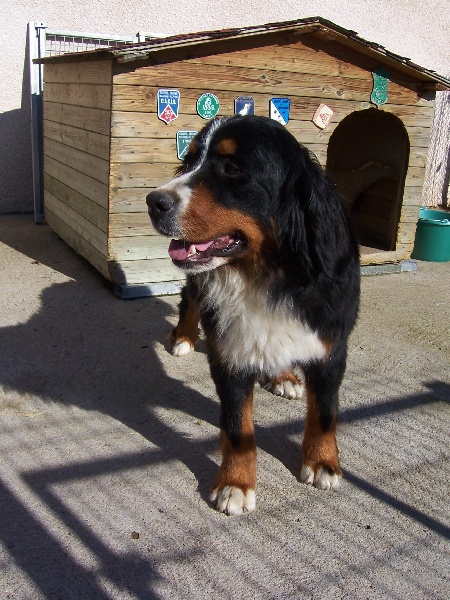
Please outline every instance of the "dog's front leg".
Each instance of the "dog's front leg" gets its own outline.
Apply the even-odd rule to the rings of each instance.
[[[312,484],[321,489],[338,489],[342,473],[340,468],[336,440],[336,426],[338,410],[338,391],[345,369],[345,348],[341,348],[341,351],[330,356],[327,361],[312,363],[305,368],[307,399],[307,409],[304,438],[302,445],[302,466],[300,478],[304,483]]]
[[[253,391],[255,376],[244,373],[229,373],[224,366],[211,365],[211,370],[221,402],[221,422],[222,462],[211,497],[218,510],[230,515],[237,515],[255,510],[256,460],[256,450],[253,420]]]
[[[171,353],[177,357],[186,355],[192,351],[199,336],[198,328],[199,322],[199,313],[197,303],[188,286],[184,286],[182,290],[180,307],[179,308],[179,322],[171,334],[170,341]]]

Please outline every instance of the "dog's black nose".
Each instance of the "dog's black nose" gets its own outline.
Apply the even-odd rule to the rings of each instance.
[[[157,219],[166,215],[176,207],[177,201],[177,197],[175,193],[168,190],[155,190],[147,195],[146,200],[150,215],[152,218]]]

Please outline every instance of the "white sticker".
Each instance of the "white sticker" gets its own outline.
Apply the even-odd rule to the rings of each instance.
[[[321,129],[324,129],[330,122],[334,113],[334,111],[330,107],[323,103],[321,103],[316,110],[313,117],[312,121],[315,125]]]

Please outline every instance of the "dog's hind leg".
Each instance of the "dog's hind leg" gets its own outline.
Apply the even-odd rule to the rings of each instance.
[[[238,515],[255,510],[256,463],[256,449],[253,420],[253,397],[254,377],[244,374],[229,373],[217,365],[211,365],[211,371],[221,402],[221,433],[222,463],[217,477],[215,486],[211,494],[211,499],[219,511],[231,515]]]
[[[179,321],[177,325],[170,334],[170,344],[171,352],[175,357],[184,356],[192,351],[199,336],[199,313],[197,303],[190,293],[186,285],[182,290],[181,299],[179,310]]]
[[[338,409],[338,392],[345,368],[345,354],[341,354],[341,358],[331,357],[325,362],[316,362],[309,365],[305,368],[307,399],[307,409],[304,438],[302,445],[302,466],[300,478],[304,483],[311,484],[320,489],[338,489],[342,473],[339,463],[336,439],[336,425]]]

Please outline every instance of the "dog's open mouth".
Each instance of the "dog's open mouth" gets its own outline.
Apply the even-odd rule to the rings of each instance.
[[[215,257],[227,257],[233,254],[242,248],[245,242],[239,234],[233,234],[231,235],[224,235],[208,241],[199,243],[182,240],[173,239],[170,243],[168,251],[171,258],[178,266],[209,263]]]

